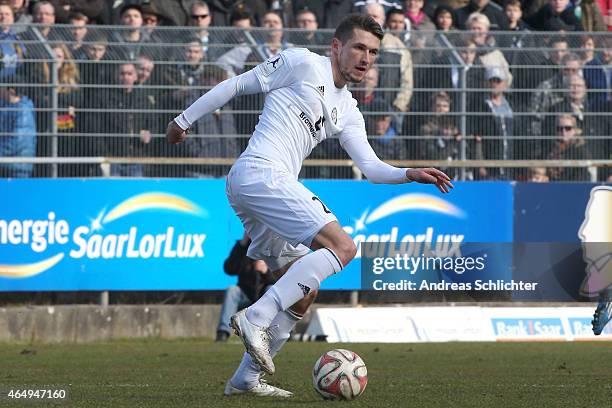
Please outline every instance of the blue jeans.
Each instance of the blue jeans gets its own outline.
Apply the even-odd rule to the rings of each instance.
[[[240,310],[251,305],[252,302],[246,295],[239,286],[235,285],[236,286],[231,286],[226,290],[220,316],[220,320],[216,331],[224,331],[228,333],[232,333],[229,326],[231,316]]]

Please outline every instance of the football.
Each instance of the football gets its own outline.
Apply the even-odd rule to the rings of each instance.
[[[367,370],[364,361],[355,353],[351,351],[343,349],[334,349],[323,354],[317,361],[313,369],[313,384],[314,388],[324,399],[349,400],[354,399],[363,393],[367,384]]]

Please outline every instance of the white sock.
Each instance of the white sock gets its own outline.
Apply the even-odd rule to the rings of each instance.
[[[289,338],[291,332],[302,316],[290,310],[279,312],[270,325],[270,345],[272,358],[276,355]],[[253,388],[258,382],[261,371],[259,365],[254,362],[249,354],[245,352],[239,366],[230,380],[231,385],[242,390],[247,390]]]
[[[254,362],[249,354],[246,351],[243,355],[242,361],[231,378],[230,383],[232,386],[241,390],[249,390],[258,384],[261,371],[259,365]]]
[[[281,278],[255,303],[247,309],[247,318],[251,323],[261,327],[268,327],[280,310],[286,310],[314,290],[318,290],[322,281],[328,277],[342,270],[343,266],[336,254],[330,248],[323,248],[308,254],[295,262]]]
[[[270,355],[274,358],[287,341],[296,325],[303,316],[289,309],[279,312],[270,325],[269,331],[270,345]]]

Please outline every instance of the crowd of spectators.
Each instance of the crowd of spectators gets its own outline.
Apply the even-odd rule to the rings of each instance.
[[[363,83],[350,88],[364,116],[373,149],[385,160],[423,160],[612,159],[612,33],[612,12],[605,1],[549,0],[403,0],[192,0],[56,0],[52,1],[0,0],[0,99],[0,156],[208,157],[213,158],[236,158],[245,147],[263,105],[263,95],[242,96],[198,122],[186,144],[170,147],[162,137],[167,122],[202,93],[227,78],[241,73],[289,47],[304,47],[326,56],[332,32],[319,29],[334,28],[341,18],[352,11],[369,15],[386,29],[376,66],[368,72]],[[446,169],[449,173],[470,179],[559,180],[585,181],[592,178],[585,169],[507,169],[501,168]],[[112,176],[143,176],[220,177],[227,171],[226,165],[114,164],[110,170]],[[0,164],[0,177],[50,176],[52,165],[10,164]],[[101,176],[100,165],[59,164],[57,174],[64,177]],[[336,140],[328,140],[313,153],[315,158],[344,159]],[[330,175],[324,168],[304,175],[324,178]],[[603,170],[600,179],[609,177]]]

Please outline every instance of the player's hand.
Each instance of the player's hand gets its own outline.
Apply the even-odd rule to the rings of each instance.
[[[191,129],[184,130],[173,120],[169,122],[166,133],[166,138],[169,143],[174,144],[178,144],[182,142],[187,136],[190,130]]]
[[[454,187],[448,175],[441,171],[437,169],[433,168],[424,168],[420,169],[408,169],[406,173],[408,180],[416,182],[426,184],[433,184],[443,193],[447,193]]]

